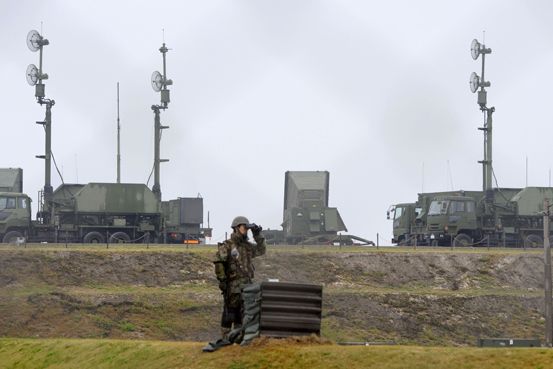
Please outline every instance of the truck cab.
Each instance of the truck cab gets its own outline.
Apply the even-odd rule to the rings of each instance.
[[[423,207],[418,205],[415,203],[405,203],[403,204],[391,205],[388,211],[387,216],[388,219],[393,219],[393,236],[392,243],[396,243],[401,245],[414,243],[412,236],[412,229],[416,224],[416,220],[423,214]]]
[[[0,239],[5,243],[13,242],[19,237],[24,237],[25,232],[29,230],[31,223],[31,199],[26,194],[10,192],[0,192]]]
[[[427,230],[424,236],[425,240],[433,246],[449,246],[453,240],[454,246],[467,246],[472,244],[477,228],[477,222],[476,203],[475,198],[460,196],[435,197],[429,207],[427,219]]]

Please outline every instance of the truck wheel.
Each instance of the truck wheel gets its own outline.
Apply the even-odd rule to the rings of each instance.
[[[440,245],[439,244],[438,240],[435,240],[435,239],[431,241],[431,245],[432,247],[436,247]]]
[[[23,237],[23,236],[20,232],[16,231],[10,231],[5,235],[3,239],[3,243],[11,243],[17,241],[18,236],[19,237]]]
[[[105,238],[101,233],[97,232],[88,232],[83,239],[83,243],[88,244],[94,244],[105,243]]]
[[[533,234],[528,236],[527,236],[524,241],[524,246],[527,248],[536,248],[540,247],[543,248],[544,242],[543,244],[543,240],[540,236]]]
[[[111,235],[109,239],[109,243],[130,243],[130,237],[124,232],[117,232],[112,235]]]
[[[472,245],[472,241],[471,237],[465,234],[460,234],[456,236],[453,242],[454,243],[453,246],[456,247],[467,247],[471,245]]]

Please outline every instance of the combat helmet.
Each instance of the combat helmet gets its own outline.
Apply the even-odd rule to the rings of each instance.
[[[242,224],[248,225],[249,224],[249,220],[246,217],[242,216],[237,216],[237,218],[236,216],[232,222],[231,227],[231,228],[235,229],[234,228]]]

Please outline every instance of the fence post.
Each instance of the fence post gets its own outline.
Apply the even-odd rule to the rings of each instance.
[[[339,239],[339,241],[340,251],[342,247],[342,236],[340,232]]]
[[[186,245],[188,251],[189,248],[189,235],[187,232],[185,235],[186,241]]]
[[[414,239],[414,250],[418,249],[417,248],[417,237],[415,234]]]
[[[379,233],[377,233],[377,250],[379,250]]]
[[[109,249],[109,231],[106,231],[106,248]]]
[[[65,238],[66,248],[68,248],[68,231],[66,230],[65,234]]]
[[[304,234],[302,234],[302,244],[301,242],[302,246],[302,249],[304,249]]]
[[[147,238],[147,249],[149,249],[150,237],[150,233],[148,232],[146,236]]]
[[[490,239],[489,241],[489,234],[487,237],[487,249],[489,252],[489,247],[490,247],[489,243]]]
[[[451,251],[453,251],[453,237],[454,236],[450,235],[450,241]]]

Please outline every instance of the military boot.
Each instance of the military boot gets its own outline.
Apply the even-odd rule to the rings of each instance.
[[[231,328],[221,327],[221,336],[224,340],[228,340],[228,336],[231,331]]]

